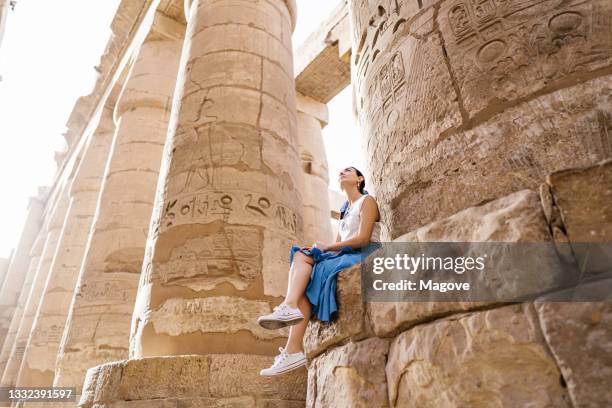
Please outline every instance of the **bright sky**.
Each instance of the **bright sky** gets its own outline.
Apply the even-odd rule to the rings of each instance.
[[[0,204],[0,257],[7,257],[16,245],[26,216],[28,197],[37,195],[37,187],[51,185],[56,169],[54,152],[65,148],[61,135],[65,130],[65,124],[78,97],[89,93],[93,87],[95,77],[93,68],[98,62],[110,35],[109,25],[120,0],[85,1],[81,0],[56,0],[50,1],[18,0],[15,11],[9,12],[6,28],[0,49],[0,183],[5,197]],[[364,162],[358,130],[353,121],[350,90],[349,87],[329,103],[330,122],[323,132],[330,170],[330,187],[339,191],[336,175],[341,168],[352,165],[364,170]],[[294,48],[298,47],[336,7],[337,2],[329,0],[298,0],[298,23],[293,36]]]

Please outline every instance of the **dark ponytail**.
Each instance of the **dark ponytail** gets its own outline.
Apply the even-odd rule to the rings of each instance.
[[[361,172],[361,171],[354,167],[350,167],[355,170],[357,175],[361,177],[363,177],[363,179],[359,185],[359,192],[364,195],[368,194],[367,190],[365,190],[365,178]],[[343,219],[347,210],[349,205],[349,200],[345,201],[340,209],[340,219]]]

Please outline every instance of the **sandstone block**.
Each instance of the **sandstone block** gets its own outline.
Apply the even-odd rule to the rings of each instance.
[[[530,190],[523,190],[479,206],[468,208],[449,217],[432,223],[400,237],[394,241],[401,242],[550,242],[551,238],[541,206],[538,194]],[[385,336],[394,333],[420,322],[451,313],[476,308],[492,302],[405,302],[367,302],[367,311],[374,333],[379,336]],[[526,280],[517,284],[523,285],[524,292],[540,290],[543,284],[555,284],[554,276],[539,276],[540,281]],[[553,258],[544,264],[553,275],[555,271],[550,265],[556,265],[557,260]],[[488,279],[493,279],[493,276],[484,275]],[[502,275],[502,279],[512,279]]]
[[[304,339],[304,346],[307,357],[310,360],[327,349],[348,339],[358,340],[368,335],[367,323],[365,319],[365,305],[362,298],[361,283],[361,265],[358,264],[339,273],[337,283],[337,290],[336,297],[339,309],[335,320],[329,323],[316,320],[311,320],[307,328]]]
[[[385,366],[389,344],[387,339],[371,338],[358,342],[351,342],[343,346],[334,348],[315,358],[309,368],[307,407],[387,407],[388,403],[386,394],[387,384],[385,373]]]
[[[595,302],[560,302],[550,301],[545,298],[537,300],[535,304],[544,336],[567,384],[569,394],[575,407],[597,407],[612,406],[612,389],[609,384],[612,374],[612,279],[583,286],[579,289],[589,293],[600,292],[607,301]]]
[[[397,336],[391,343],[386,371],[389,388],[389,400],[392,407],[488,407],[492,404],[511,407],[538,406],[571,407],[566,390],[562,387],[560,373],[548,350],[539,328],[537,317],[529,304],[516,305],[454,317],[415,327]]]
[[[208,355],[187,355],[143,358],[117,361],[90,368],[87,372],[79,407],[86,408],[97,406],[139,407],[152,406],[144,403],[157,404],[162,407],[168,406],[201,407],[213,406],[266,407],[303,406],[306,395],[306,370],[300,369],[277,378],[263,377],[258,374],[261,369],[270,365],[270,357],[244,354],[210,354]]]
[[[550,185],[555,204],[558,208],[565,228],[570,241],[576,243],[601,242],[612,242],[612,158],[587,167],[563,170],[550,174],[546,181]]]

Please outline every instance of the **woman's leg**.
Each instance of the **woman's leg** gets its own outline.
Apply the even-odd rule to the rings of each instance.
[[[290,333],[285,348],[289,354],[300,352],[298,351],[303,351],[303,339],[309,320],[312,306],[306,295],[302,294],[302,295],[298,302],[298,307],[304,316],[304,320],[290,327]]]
[[[305,298],[304,292],[309,282],[314,263],[313,258],[298,251],[294,255],[289,273],[287,294],[284,303],[294,308],[301,308],[299,304],[303,296]]]

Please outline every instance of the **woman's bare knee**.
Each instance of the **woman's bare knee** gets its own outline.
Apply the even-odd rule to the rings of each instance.
[[[309,264],[309,265],[313,265],[314,262],[312,258],[309,256],[298,251],[299,252],[296,252],[295,260],[299,262],[303,262]]]

